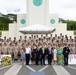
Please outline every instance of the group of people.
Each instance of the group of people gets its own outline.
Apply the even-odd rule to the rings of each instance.
[[[23,65],[26,59],[26,65],[29,65],[29,62],[30,58],[33,66],[34,64],[37,65],[41,64],[39,65],[45,65],[45,60],[49,61],[48,62],[48,65],[52,65],[52,61],[54,65],[55,64],[63,65],[64,62],[64,65],[68,65],[68,56],[70,52],[70,50],[68,46],[68,45],[65,44],[63,49],[62,47],[59,43],[56,47],[51,47],[49,43],[46,47],[46,44],[45,43],[42,45],[35,45],[35,43],[31,49],[27,43],[25,48],[23,43],[23,49],[22,47],[23,51],[22,58],[22,63]]]
[[[68,37],[66,34],[65,36],[61,34],[58,36],[56,33],[54,37],[51,33],[48,37],[48,34],[44,35],[40,35],[42,36],[36,35],[32,35],[28,37],[26,35],[23,40],[22,36],[21,35],[18,41],[15,36],[13,41],[12,39],[11,41],[11,37],[10,37],[7,39],[5,35],[4,39],[0,39],[0,54],[11,54],[9,55],[13,56],[13,58],[15,61],[18,60],[19,57],[17,56],[20,56],[22,61],[22,63],[23,65],[26,59],[26,65],[29,65],[29,60],[31,60],[32,64],[36,64],[37,65],[42,64],[40,65],[45,65],[45,61],[46,59],[51,66],[53,60],[54,64],[58,63],[59,64],[63,64],[64,61],[64,65],[68,65],[68,54],[71,53],[76,53],[76,37],[72,38],[72,36]]]

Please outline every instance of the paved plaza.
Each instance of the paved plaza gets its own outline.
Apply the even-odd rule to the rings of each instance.
[[[27,65],[22,66],[20,62],[13,62],[12,65],[8,66],[0,66],[0,75],[76,75],[76,65],[70,65],[66,66],[54,65],[50,66],[52,65],[44,65],[40,66],[42,65],[35,66],[37,65],[33,65],[25,66]]]

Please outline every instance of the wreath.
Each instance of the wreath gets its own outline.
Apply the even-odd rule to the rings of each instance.
[[[10,65],[12,61],[11,57],[7,56],[4,56],[1,60],[1,65],[6,66]]]

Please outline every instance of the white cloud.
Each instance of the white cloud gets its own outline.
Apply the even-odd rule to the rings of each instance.
[[[66,19],[71,19],[76,20],[76,15],[75,17],[76,11],[76,0],[50,0],[50,13],[58,13],[59,15],[59,17]]]
[[[5,14],[9,12],[16,13],[24,13],[25,12],[26,13],[26,0],[2,0],[0,3],[0,12],[5,13]],[[16,11],[17,11],[18,9],[18,12],[13,12]],[[25,10],[22,9],[24,9],[25,7]]]
[[[66,19],[71,19],[76,20],[76,14],[75,16],[76,12],[76,0],[49,0],[49,9],[50,13],[54,13],[59,14],[59,17]],[[5,14],[9,12],[14,13],[18,13],[16,14],[21,13],[26,13],[26,0],[1,0],[0,3],[0,12],[5,13]]]

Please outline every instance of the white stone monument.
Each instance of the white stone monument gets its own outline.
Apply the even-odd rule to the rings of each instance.
[[[18,40],[20,36],[23,36],[24,38],[24,34],[23,34],[19,32],[19,28],[20,28],[31,25],[39,24],[44,25],[55,28],[56,30],[53,34],[61,35],[59,34],[62,33],[64,35],[70,36],[74,36],[74,32],[72,31],[67,31],[67,24],[65,23],[59,23],[59,19],[58,14],[50,14],[49,11],[49,0],[25,0],[27,1],[26,4],[26,9],[27,7],[26,12],[27,10],[26,14],[18,14],[17,17],[17,23],[13,23],[11,24],[10,22],[9,27],[9,31],[7,32],[2,32],[2,39],[5,35],[7,38],[10,37],[13,39],[15,36]],[[9,35],[6,35],[7,34]]]

